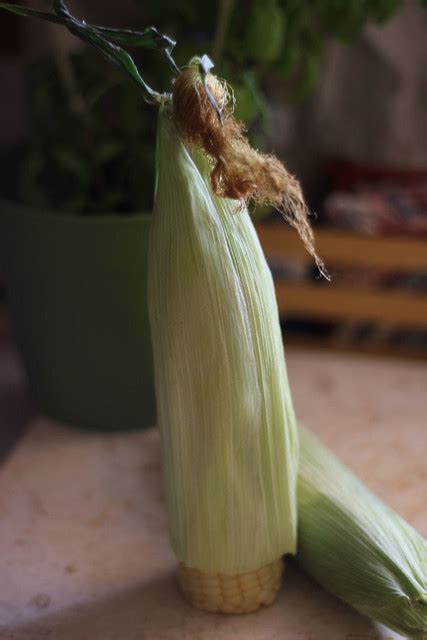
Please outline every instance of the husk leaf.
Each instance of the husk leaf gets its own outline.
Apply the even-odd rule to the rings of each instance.
[[[301,455],[298,482],[298,561],[307,572],[326,589],[365,615],[384,624],[409,638],[420,640],[427,639],[427,545],[425,540],[408,524],[370,492],[312,433],[300,428]]]
[[[157,148],[157,178],[149,257],[149,306],[154,352],[158,421],[161,433],[172,542],[177,557],[188,566],[208,572],[238,573],[259,568],[296,548],[296,480],[298,451],[295,419],[288,387],[278,314],[272,278],[247,210],[238,202],[214,196],[210,181],[211,166],[204,153],[189,149],[183,144],[168,107],[163,107],[159,117]]]

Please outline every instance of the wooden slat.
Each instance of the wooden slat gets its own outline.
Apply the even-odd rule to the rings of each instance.
[[[353,232],[334,231],[317,229],[315,234],[317,251],[326,264],[346,266],[371,267],[414,272],[427,270],[427,238],[421,238],[401,236],[385,237],[372,237],[360,235]],[[261,224],[256,227],[261,243],[267,256],[276,258],[297,257],[305,261],[313,260],[306,252],[297,232],[284,225],[268,224]]]
[[[322,350],[331,350],[340,353],[346,353],[350,352],[367,356],[380,356],[389,357],[394,359],[397,357],[413,360],[413,359],[425,361],[427,358],[427,349],[421,346],[413,347],[401,346],[398,344],[389,345],[385,343],[353,343],[349,342],[345,343],[338,343],[334,342],[333,338],[315,336],[309,334],[299,335],[295,335],[287,332],[285,340],[287,347],[309,348]]]
[[[407,327],[427,329],[427,296],[394,292],[351,288],[333,284],[329,285],[320,285],[293,283],[277,281],[276,288],[279,310],[282,316],[300,315],[323,320],[341,320],[366,321],[394,327]]]

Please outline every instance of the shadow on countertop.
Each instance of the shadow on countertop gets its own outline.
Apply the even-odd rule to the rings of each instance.
[[[350,611],[347,607],[324,592],[320,592],[313,582],[294,567],[288,571],[290,578],[276,603],[255,613],[241,616],[230,616],[204,613],[195,609],[188,604],[179,591],[174,572],[168,572],[153,581],[92,603],[77,604],[66,610],[43,614],[24,625],[6,629],[0,625],[0,640],[35,640],[46,638],[53,640],[380,640],[385,638],[372,622]],[[307,608],[305,613],[294,604],[301,591],[307,598]],[[325,614],[321,615],[319,601],[313,610],[310,600],[325,600]],[[349,616],[353,620],[354,628],[349,635]],[[331,609],[335,610],[331,616]]]

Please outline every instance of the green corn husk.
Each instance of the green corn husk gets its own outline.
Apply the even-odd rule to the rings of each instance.
[[[329,451],[310,433],[300,428],[301,455],[298,482],[298,561],[309,574],[326,589],[365,615],[410,638],[422,640],[427,638],[427,543],[418,533],[376,497]]]
[[[296,482],[298,449],[296,424],[287,382],[281,335],[273,281],[247,210],[235,210],[239,203],[214,196],[209,179],[211,168],[202,152],[189,151],[181,141],[169,110],[166,105],[160,110],[157,143],[157,177],[149,256],[149,306],[154,352],[158,421],[161,432],[172,544],[178,559],[190,567],[206,572],[240,573],[257,569],[296,549]]]

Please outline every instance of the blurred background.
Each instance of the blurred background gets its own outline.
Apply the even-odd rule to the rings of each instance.
[[[156,424],[155,397],[146,295],[147,248],[153,199],[156,111],[122,72],[60,26],[0,11],[0,495],[1,533],[0,638],[119,638],[226,637],[231,628],[233,638],[299,637],[371,639],[392,636],[319,591],[291,568],[282,606],[272,608],[271,618],[231,620],[231,627],[211,617],[193,619],[176,593],[173,563],[167,540],[158,435],[155,430],[137,431]],[[312,215],[318,250],[333,277],[330,283],[320,279],[297,234],[272,210],[258,208],[252,213],[275,280],[292,394],[299,422],[311,428],[368,486],[417,529],[425,534],[426,372],[427,333],[427,0],[67,0],[71,12],[89,23],[133,29],[154,25],[177,40],[173,57],[182,66],[193,56],[208,53],[216,63],[215,71],[234,87],[236,117],[244,121],[254,146],[277,153],[302,182]],[[172,74],[160,52],[129,48],[145,80],[156,90],[170,90]],[[18,0],[28,6],[51,12],[53,0]],[[260,404],[243,398],[248,408]],[[257,472],[249,459],[248,473]]]
[[[202,3],[197,0],[124,0],[119,3],[69,0],[72,13],[92,23],[118,27],[140,28],[152,24],[176,39],[175,60],[182,66],[194,55],[208,53],[216,62],[216,72],[234,86],[237,117],[246,123],[251,140],[258,148],[275,151],[301,180],[313,215],[318,249],[333,276],[332,284],[319,279],[296,234],[281,221],[279,214],[265,209],[254,211],[259,234],[274,274],[286,343],[424,358],[427,352],[427,2],[420,0],[312,0],[224,0]],[[52,297],[46,282],[54,273],[56,290],[67,302],[58,303],[73,325],[57,339],[64,341],[84,309],[89,309],[89,293],[83,302],[74,295],[85,277],[75,273],[76,287],[61,271],[61,255],[87,261],[85,274],[92,273],[106,228],[112,229],[115,247],[125,238],[119,263],[133,250],[123,228],[132,219],[146,239],[146,217],[152,205],[156,113],[121,72],[59,26],[3,13],[0,17],[0,209],[3,219],[0,259],[4,257],[0,281],[0,336],[9,338],[17,328],[30,374],[40,366],[40,352],[26,357],[31,340],[40,343],[40,332],[53,335],[49,322],[67,322],[45,300]],[[158,91],[170,88],[171,71],[157,52],[132,52],[145,79]],[[83,226],[81,241],[75,229],[83,221],[99,225],[91,236]],[[34,1],[31,6],[49,11],[50,3]],[[30,302],[24,302],[19,290],[31,289]],[[110,310],[95,300],[102,313],[111,315]],[[69,238],[68,254],[59,243]],[[10,301],[15,309],[14,322],[10,317]],[[26,315],[30,328],[18,317]],[[118,296],[117,305],[127,304]]]

